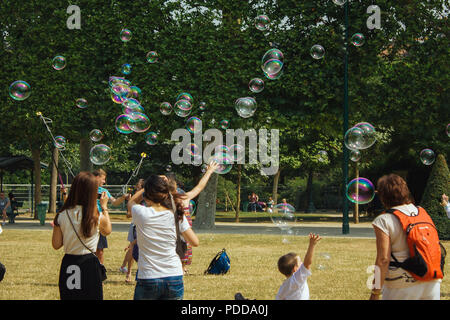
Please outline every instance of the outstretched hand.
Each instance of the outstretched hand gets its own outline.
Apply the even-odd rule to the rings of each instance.
[[[212,160],[208,166],[207,171],[215,171],[219,166],[219,164],[217,162],[213,161]]]
[[[310,241],[310,245],[311,245],[315,246],[322,238],[317,234],[310,233],[309,236]]]

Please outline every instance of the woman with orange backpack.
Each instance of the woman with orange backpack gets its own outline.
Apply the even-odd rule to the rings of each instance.
[[[374,284],[370,298],[372,300],[378,300],[381,295],[383,300],[440,300],[440,284],[443,277],[443,268],[445,256],[445,249],[440,243],[435,225],[424,208],[416,207],[405,180],[393,173],[380,178],[377,183],[377,193],[386,211],[379,215],[372,223],[376,237],[377,255],[375,265],[375,275]]]

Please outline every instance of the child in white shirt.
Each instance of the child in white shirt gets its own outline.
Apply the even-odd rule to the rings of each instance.
[[[278,263],[278,269],[287,278],[280,287],[275,299],[278,300],[309,300],[309,288],[307,283],[307,279],[311,274],[310,269],[312,262],[314,247],[321,239],[318,235],[310,233],[309,236],[310,242],[303,263],[298,255],[294,253],[289,253],[279,258]]]

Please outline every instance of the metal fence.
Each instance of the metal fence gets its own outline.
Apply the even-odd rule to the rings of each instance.
[[[28,212],[33,211],[32,209],[34,200],[33,196],[33,188],[35,187],[30,184],[3,184],[3,191],[7,197],[9,193],[13,194],[17,202],[21,205],[19,208],[19,212]],[[116,198],[120,196],[125,192],[129,192],[129,190],[125,190],[125,186],[121,185],[106,185],[102,186],[109,191],[112,196]],[[50,192],[50,185],[41,185],[41,191],[42,199],[41,203],[49,204]],[[124,201],[121,205],[117,206],[109,206],[111,211],[121,212],[120,211],[126,212],[126,204]],[[59,183],[57,186],[57,206],[61,204],[62,196],[61,190],[61,186]],[[70,185],[65,185],[66,189],[70,188]]]

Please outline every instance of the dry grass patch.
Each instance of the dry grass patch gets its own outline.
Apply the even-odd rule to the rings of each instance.
[[[285,237],[288,241],[283,241],[283,236],[271,235],[200,234],[201,246],[193,249],[193,263],[189,270],[189,275],[185,277],[185,300],[233,300],[235,292],[241,292],[246,298],[273,300],[284,278],[277,270],[276,264],[279,257],[288,252],[296,252],[303,258],[308,245],[308,237],[300,236]],[[58,284],[59,267],[64,254],[62,250],[54,251],[51,246],[51,232],[39,230],[5,230],[0,237],[0,261],[8,268],[4,279],[0,284],[0,300],[52,300],[59,299]],[[368,299],[370,293],[365,284],[369,276],[365,270],[375,261],[375,239],[341,238],[329,238],[325,237],[316,248],[312,271],[309,281],[311,300],[351,300]],[[104,298],[108,300],[132,300],[134,291],[134,284],[125,284],[125,275],[119,273],[118,269],[123,260],[127,234],[123,232],[115,232],[108,237],[109,248],[105,250],[105,264],[108,270],[108,278],[104,286]],[[203,273],[216,253],[225,247],[231,259],[231,271],[223,276],[204,275]],[[450,281],[445,277],[441,287],[441,299],[450,299]],[[450,242],[446,241],[445,246],[450,253]],[[137,265],[133,265],[133,275]]]

